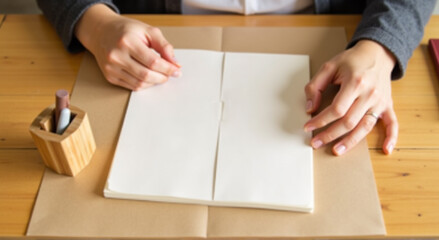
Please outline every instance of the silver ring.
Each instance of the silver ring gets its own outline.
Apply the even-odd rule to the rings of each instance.
[[[379,119],[379,115],[376,113],[372,111],[368,112],[364,115],[369,115],[373,117],[378,120]]]

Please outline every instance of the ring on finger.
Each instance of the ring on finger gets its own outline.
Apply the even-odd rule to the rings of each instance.
[[[367,115],[374,117],[377,121],[380,117],[379,114],[375,113],[377,112],[372,111],[368,111],[365,115],[365,116],[369,116]]]

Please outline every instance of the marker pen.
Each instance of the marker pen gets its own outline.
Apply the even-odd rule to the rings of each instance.
[[[68,126],[70,122],[70,120],[71,112],[69,108],[66,108],[62,109],[60,114],[59,119],[56,130],[57,135],[58,134],[63,134],[63,133]]]
[[[69,106],[69,94],[67,90],[61,89],[59,90],[57,90],[55,95],[56,95],[55,117],[55,123],[54,121],[55,126],[58,126],[58,123],[61,111],[63,110],[61,109],[68,108]]]

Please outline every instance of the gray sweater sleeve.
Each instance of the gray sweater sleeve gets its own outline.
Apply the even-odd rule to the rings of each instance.
[[[93,5],[99,3],[103,3],[110,7],[116,12],[118,12],[117,7],[113,4],[111,0],[37,0],[38,5],[51,24],[55,27],[56,31],[61,38],[64,45],[69,52],[77,52],[85,49],[75,36],[74,33],[74,28],[77,22],[87,9]]]
[[[392,72],[392,79],[398,79],[402,77],[406,69],[408,61],[411,56],[413,51],[418,45],[423,35],[424,27],[429,19],[435,4],[436,0],[367,0],[362,19],[356,30],[353,37],[347,47],[352,47],[357,42],[362,39],[369,39],[378,42],[390,51],[397,58],[397,63]]]

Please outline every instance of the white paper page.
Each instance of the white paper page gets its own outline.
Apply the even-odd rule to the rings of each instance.
[[[313,207],[313,165],[312,150],[309,146],[310,134],[306,134],[303,130],[303,125],[309,118],[305,111],[305,98],[304,87],[309,80],[309,56],[241,53],[226,53],[223,74],[222,98],[224,102],[223,117],[220,129],[220,137],[215,187],[214,200],[220,202],[224,205],[265,207],[306,211],[311,211]]]
[[[220,96],[223,56],[222,52],[191,50],[175,50],[176,57],[182,66],[183,77],[175,79],[170,79],[167,83],[144,90],[132,93],[129,103],[112,165],[104,196],[141,199],[162,200],[173,198],[211,200],[213,184],[215,159],[217,144],[220,113]]]

